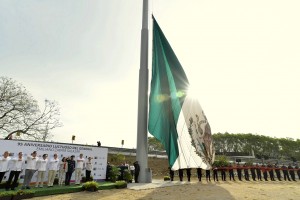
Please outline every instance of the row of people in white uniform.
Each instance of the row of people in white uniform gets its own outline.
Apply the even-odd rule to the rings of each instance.
[[[46,171],[48,171],[48,186],[52,188],[54,181],[57,172],[59,172],[59,183],[62,184],[65,178],[66,173],[68,169],[67,160],[64,158],[60,161],[57,154],[55,153],[52,158],[48,159],[48,154],[43,154],[41,158],[37,157],[37,152],[35,151],[31,153],[32,154],[24,158],[22,152],[19,152],[17,157],[13,158],[9,157],[9,152],[5,151],[2,157],[0,157],[0,183],[1,183],[6,172],[10,171],[9,177],[6,186],[6,190],[12,189],[13,190],[15,189],[19,176],[22,170],[25,169],[25,174],[22,188],[25,189],[25,188],[30,189],[30,183],[33,176],[36,171],[38,172],[37,176],[36,187],[43,187],[44,178],[46,174]],[[91,171],[92,169],[92,164],[90,156],[86,163],[82,153],[80,155],[75,161],[76,165],[74,170],[76,171],[75,176],[76,184],[80,184],[82,170],[85,166],[85,169]]]

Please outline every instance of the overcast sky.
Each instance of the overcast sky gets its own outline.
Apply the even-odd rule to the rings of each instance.
[[[121,140],[125,140],[125,148],[136,148],[138,81],[140,57],[140,38],[142,22],[142,0],[22,0],[0,0],[0,76],[7,76],[24,85],[31,94],[41,103],[47,98],[59,102],[61,109],[61,122],[65,125],[53,131],[54,141],[71,143],[71,135],[76,135],[75,143],[96,145],[96,141],[101,141],[102,145],[121,147]],[[300,87],[300,40],[299,13],[300,1],[296,0],[283,1],[275,0],[216,0],[212,1],[196,0],[152,0],[150,4],[150,8],[165,34],[188,76],[211,125],[213,133],[221,132],[238,133],[250,133],[275,137],[299,138]],[[151,81],[151,65],[149,65],[149,79]]]

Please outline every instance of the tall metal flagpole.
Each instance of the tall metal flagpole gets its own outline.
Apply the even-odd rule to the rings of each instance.
[[[152,182],[152,176],[151,171],[148,167],[148,139],[147,141],[148,133],[147,129],[148,113],[148,40],[149,36],[148,19],[149,14],[148,11],[148,7],[149,3],[148,0],[143,0],[143,15],[141,35],[141,50],[140,59],[139,82],[138,106],[137,132],[137,148],[136,159],[140,165],[139,182],[143,183],[147,183]]]

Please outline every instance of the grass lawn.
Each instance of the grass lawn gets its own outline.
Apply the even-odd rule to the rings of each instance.
[[[45,186],[42,188],[35,188],[34,186],[29,190],[34,191],[34,197],[45,196],[59,194],[71,193],[83,191],[82,186],[83,185],[75,185],[71,184],[70,186],[62,186],[54,185],[53,187],[49,187]],[[99,182],[99,185],[98,190],[101,190],[112,189],[116,188],[116,183],[106,182]],[[19,187],[14,190],[16,191],[21,190],[21,187]],[[5,189],[0,189],[0,193],[3,192],[5,192]]]

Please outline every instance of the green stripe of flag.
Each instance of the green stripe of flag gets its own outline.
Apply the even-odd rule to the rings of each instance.
[[[153,43],[152,66],[152,72],[151,89],[149,101],[149,117],[148,126],[149,132],[161,142],[164,146],[169,158],[169,163],[171,167],[176,160],[179,154],[177,142],[178,135],[176,126],[183,103],[185,99],[189,83],[186,75],[180,63],[158,24],[153,16]]]

